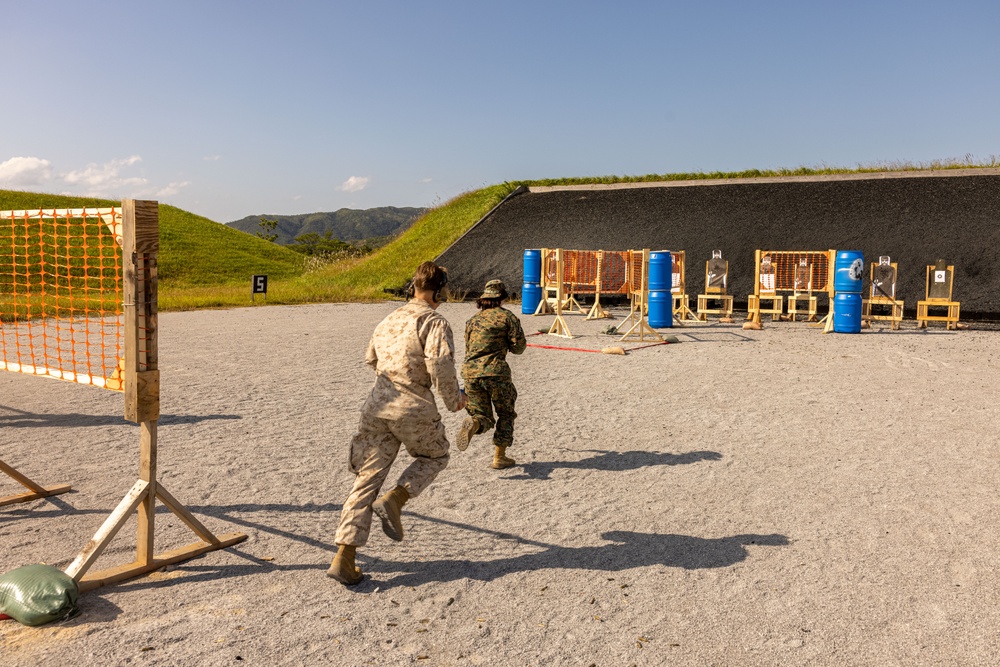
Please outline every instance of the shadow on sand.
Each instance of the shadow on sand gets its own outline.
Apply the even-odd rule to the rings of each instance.
[[[722,454],[712,451],[700,451],[678,454],[638,451],[582,450],[597,453],[596,455],[579,461],[532,462],[521,465],[522,474],[504,477],[508,480],[525,479],[549,479],[552,472],[557,469],[579,469],[609,471],[618,471],[638,469],[646,467],[684,465],[710,460],[710,461],[721,460]]]
[[[635,568],[658,565],[692,570],[696,569],[728,567],[748,558],[747,545],[782,546],[789,544],[788,537],[778,534],[764,535],[746,534],[720,538],[704,538],[671,534],[655,534],[626,531],[609,531],[600,536],[610,543],[596,546],[570,547],[550,545],[534,553],[490,560],[448,559],[421,561],[395,561],[380,559],[368,568],[371,575],[386,578],[371,582],[383,587],[416,586],[432,582],[444,582],[467,578],[479,581],[491,581],[512,573],[549,569],[558,570],[585,570],[607,572],[618,572]],[[392,576],[393,571],[403,573]]]

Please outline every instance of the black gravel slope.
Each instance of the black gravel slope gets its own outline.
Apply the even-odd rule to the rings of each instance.
[[[511,198],[462,237],[437,259],[450,270],[453,285],[477,294],[487,280],[500,276],[517,293],[523,280],[523,251],[528,248],[607,249],[670,249],[686,251],[689,293],[696,294],[703,289],[705,262],[717,248],[730,263],[730,286],[738,304],[744,304],[752,286],[754,249],[799,250],[847,249],[864,251],[866,263],[888,254],[899,266],[899,294],[911,312],[924,294],[925,266],[942,257],[955,266],[954,298],[962,303],[963,318],[1000,319],[1000,174],[951,176],[883,177],[854,180],[803,180],[774,183],[744,182],[731,184],[525,193]]]

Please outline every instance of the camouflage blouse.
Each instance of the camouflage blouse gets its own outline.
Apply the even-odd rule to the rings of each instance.
[[[362,410],[375,416],[389,419],[412,418],[439,418],[432,390],[432,386],[449,410],[456,410],[460,400],[458,381],[455,371],[453,335],[448,321],[423,301],[412,300],[385,318],[376,328],[366,351],[366,363],[377,371],[377,379]]]
[[[519,319],[511,312],[501,307],[482,310],[467,321],[465,333],[466,357],[461,369],[461,376],[466,379],[489,376],[511,378],[511,372],[506,360],[507,351],[520,355],[526,348],[527,343]]]

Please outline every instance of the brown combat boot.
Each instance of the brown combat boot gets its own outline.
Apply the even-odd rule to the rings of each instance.
[[[472,436],[478,433],[479,426],[478,421],[475,417],[467,416],[464,420],[456,436],[456,447],[461,451],[465,451],[469,445]]]
[[[509,457],[507,457],[505,453],[507,448],[506,446],[496,446],[494,457],[491,467],[494,469],[504,469],[516,465],[516,461]]]
[[[327,576],[336,580],[345,585],[350,586],[355,585],[361,582],[363,578],[361,570],[355,566],[356,545],[338,545],[338,550],[327,572]]]
[[[403,529],[401,521],[401,509],[410,497],[409,493],[403,486],[398,486],[391,491],[385,494],[374,503],[372,507],[374,513],[381,519],[383,532],[394,541],[403,541]]]

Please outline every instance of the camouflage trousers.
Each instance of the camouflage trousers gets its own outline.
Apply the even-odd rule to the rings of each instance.
[[[439,414],[433,419],[382,419],[362,412],[358,430],[351,439],[349,454],[349,469],[357,475],[353,487],[343,506],[340,523],[335,536],[335,544],[362,546],[367,542],[372,520],[372,505],[377,498],[402,444],[414,459],[401,475],[396,485],[407,488],[411,499],[417,497],[447,465],[449,460],[449,444]]]
[[[466,409],[469,415],[475,417],[479,425],[476,433],[484,433],[495,427],[493,439],[494,445],[508,447],[513,445],[514,420],[516,419],[515,404],[518,393],[511,379],[495,376],[466,379],[465,388],[469,403]],[[496,420],[493,414],[494,407],[496,411]]]

